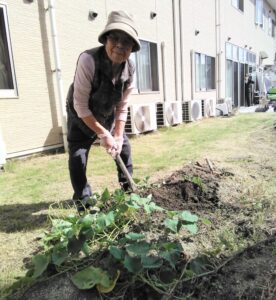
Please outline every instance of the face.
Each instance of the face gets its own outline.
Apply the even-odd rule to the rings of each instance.
[[[105,49],[109,58],[112,62],[114,64],[120,64],[127,60],[131,54],[134,43],[133,39],[128,35],[122,31],[114,30],[108,33],[106,37]]]

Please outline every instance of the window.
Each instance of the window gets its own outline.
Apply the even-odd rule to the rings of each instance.
[[[232,4],[233,6],[241,11],[244,11],[244,0],[232,0]]]
[[[255,23],[260,26],[262,27],[263,25],[263,0],[256,0],[255,9]]]
[[[195,85],[196,91],[203,91],[215,89],[215,58],[203,54],[197,53],[195,53]]]
[[[13,64],[12,54],[10,42],[7,14],[6,6],[0,4],[0,97],[12,97],[17,96],[17,91],[16,86],[14,69]]]
[[[131,59],[135,65],[136,70],[134,80],[134,85],[138,92],[159,91],[158,70],[157,46],[158,44],[145,41],[140,41],[141,45],[141,48],[139,52],[133,53],[131,55]]]
[[[272,19],[269,15],[268,20],[268,35],[271,36],[272,36],[273,28],[273,24]]]

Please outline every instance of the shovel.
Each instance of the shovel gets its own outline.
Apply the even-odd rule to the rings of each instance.
[[[120,168],[124,174],[130,187],[133,192],[135,192],[137,189],[137,187],[133,180],[124,163],[122,159],[119,154],[118,154],[115,159],[118,164]]]

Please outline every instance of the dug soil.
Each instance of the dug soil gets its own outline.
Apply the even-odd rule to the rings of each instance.
[[[144,284],[134,286],[121,298],[116,299],[138,299],[144,300],[151,299],[222,299],[226,300],[245,299],[276,299],[276,249],[275,218],[268,217],[265,227],[258,233],[262,238],[255,242],[253,236],[257,234],[253,219],[265,207],[266,201],[262,202],[262,209],[258,203],[253,201],[260,199],[260,195],[257,182],[264,181],[276,172],[268,161],[255,163],[255,169],[251,171],[247,169],[255,158],[245,156],[234,158],[244,162],[244,173],[235,174],[235,168],[227,169],[221,166],[219,162],[207,159],[200,162],[193,162],[176,171],[171,175],[161,179],[144,193],[153,195],[153,199],[159,206],[171,210],[188,210],[196,214],[202,219],[208,219],[211,223],[196,235],[191,237],[182,237],[185,243],[184,250],[188,262],[194,245],[199,248],[199,256],[205,250],[210,253],[208,242],[210,231],[226,226],[244,246],[235,248],[229,238],[230,233],[225,235],[225,243],[221,234],[220,247],[223,245],[225,251],[218,251],[216,256],[213,251],[213,264],[192,278],[185,278],[176,285],[170,296],[156,292]],[[114,299],[107,294],[102,298],[93,289],[89,291],[80,291],[69,281],[70,274],[65,274],[36,285],[27,291],[22,299],[30,300],[35,299]],[[247,186],[257,187],[254,193]],[[115,287],[113,297],[118,292]],[[203,239],[206,234],[207,240]]]

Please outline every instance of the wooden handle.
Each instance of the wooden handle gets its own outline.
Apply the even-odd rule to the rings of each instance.
[[[137,187],[133,180],[124,163],[122,160],[122,159],[119,154],[116,157],[116,161],[124,174],[125,175],[130,187],[133,192],[137,190]]]

